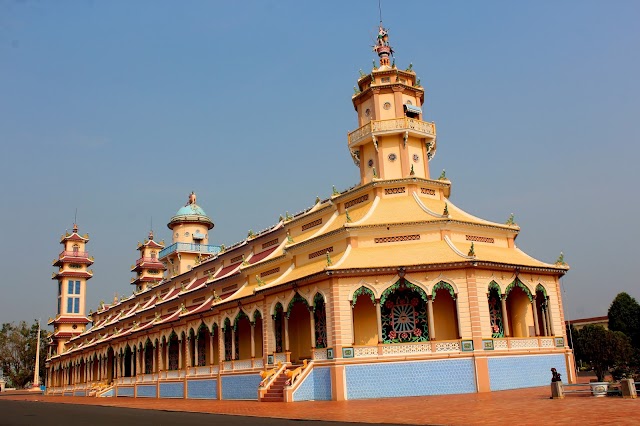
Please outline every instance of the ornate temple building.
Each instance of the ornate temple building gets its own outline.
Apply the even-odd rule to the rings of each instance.
[[[276,224],[229,247],[211,244],[214,224],[192,195],[167,224],[172,236],[170,245],[155,241],[152,233],[138,248],[140,256],[132,267],[134,293],[86,312],[85,299],[92,260],[86,251],[88,236],[80,236],[76,227],[62,238],[63,250],[53,264],[59,268],[52,278],[58,282],[58,306],[47,364],[48,394],[177,398],[247,399],[270,401],[337,400],[419,395],[484,392],[548,384],[552,366],[573,382],[573,357],[567,343],[559,281],[569,268],[561,259],[551,265],[528,256],[515,243],[520,230],[511,217],[506,223],[494,223],[468,214],[450,201],[451,183],[444,174],[433,179],[428,164],[437,151],[435,123],[424,121],[424,89],[411,66],[403,71],[394,64],[386,30],[381,27],[375,49],[380,64],[359,78],[352,97],[358,125],[348,136],[347,145],[360,174],[360,182],[348,191],[336,192],[295,216],[287,215]]]

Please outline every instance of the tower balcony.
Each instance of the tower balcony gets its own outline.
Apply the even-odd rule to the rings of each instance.
[[[220,252],[221,248],[220,246],[200,244],[191,243],[187,243],[177,242],[161,250],[159,254],[159,258],[161,259],[175,252],[201,253],[214,255]]]
[[[60,266],[64,263],[73,263],[80,264],[89,265],[93,264],[94,260],[93,256],[89,256],[88,252],[72,251],[63,251],[59,253],[58,258],[54,260],[53,265],[56,266]]]
[[[354,148],[372,140],[373,136],[403,133],[420,138],[428,139],[434,141],[436,137],[436,132],[435,123],[422,121],[415,118],[405,117],[383,120],[373,120],[348,134],[348,144],[349,148]]]
[[[136,264],[131,266],[131,271],[136,271],[144,269],[152,269],[165,270],[166,268],[162,262],[158,258],[152,257],[143,257],[136,260]]]

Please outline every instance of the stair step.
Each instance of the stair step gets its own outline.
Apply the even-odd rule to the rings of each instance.
[[[283,401],[283,397],[281,396],[264,396],[261,401],[264,402],[281,402]]]

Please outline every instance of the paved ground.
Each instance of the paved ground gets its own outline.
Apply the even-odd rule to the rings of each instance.
[[[0,395],[0,424],[43,424],[56,425],[53,413],[68,419],[81,419],[84,424],[88,418],[105,419],[109,416],[110,424],[169,424],[171,414],[165,411],[175,411],[297,420],[301,419],[344,422],[401,424],[458,425],[495,425],[499,424],[530,425],[640,425],[640,399],[633,400],[616,397],[596,398],[585,395],[571,395],[562,400],[551,400],[549,386],[534,388],[478,394],[381,399],[335,402],[261,403],[254,401],[225,401],[156,399],[60,397],[33,395]],[[219,424],[245,424],[249,422],[246,417],[222,417],[209,415],[203,418]],[[100,411],[100,407],[87,407],[87,405],[152,410],[162,410],[166,412],[129,410],[115,411]],[[35,401],[40,403],[22,403],[7,410],[10,400]],[[9,411],[16,423],[6,423],[1,420]],[[287,424],[282,420],[261,419],[267,424]],[[79,404],[66,412],[64,404]],[[251,423],[261,424],[257,419],[250,419]],[[180,423],[184,423],[187,417],[180,417]]]

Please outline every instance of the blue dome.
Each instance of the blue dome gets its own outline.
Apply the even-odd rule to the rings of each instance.
[[[201,216],[207,216],[203,209],[197,205],[195,204],[190,204],[188,205],[180,208],[174,216],[196,215]]]

